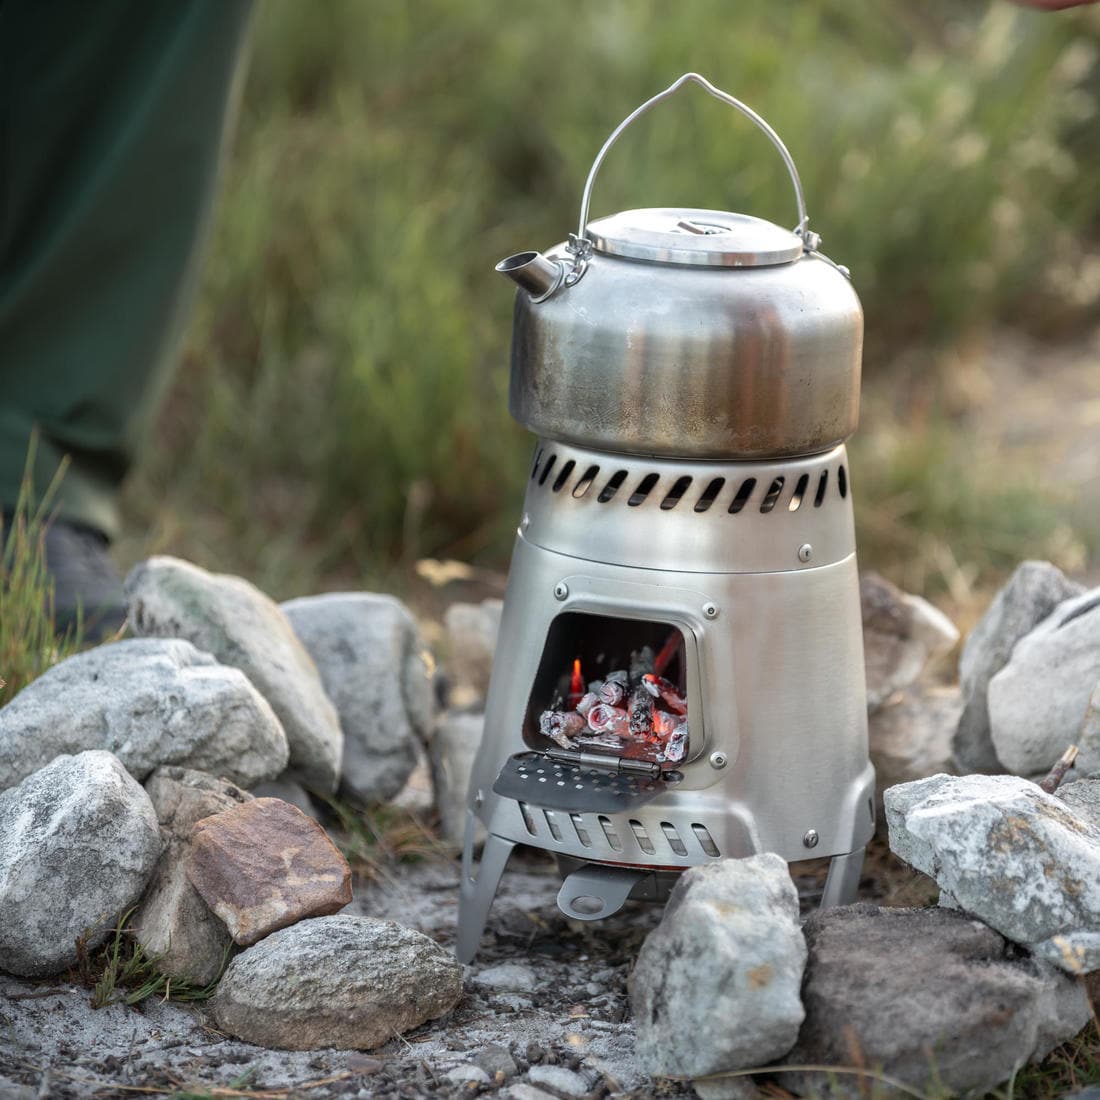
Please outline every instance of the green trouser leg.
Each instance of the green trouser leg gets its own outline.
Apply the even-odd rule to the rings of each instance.
[[[239,95],[251,0],[0,0],[0,505],[10,508],[15,501],[33,428],[39,431],[35,486],[41,494],[65,454],[72,457],[57,502],[61,516],[114,536],[118,528],[116,497],[167,377],[196,275],[197,259],[211,210],[222,149]]]

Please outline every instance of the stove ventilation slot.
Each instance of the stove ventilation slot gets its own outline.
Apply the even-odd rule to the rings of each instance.
[[[672,851],[679,856],[687,856],[687,849],[673,825],[668,822],[661,822],[660,827]]]
[[[537,836],[534,819],[526,802],[519,801],[518,804],[527,832],[532,836]]]
[[[631,819],[629,824],[637,842],[642,851],[649,855],[655,854],[655,848],[645,828],[639,820]]]
[[[718,857],[720,853],[709,832],[702,824],[696,823],[690,826],[700,846],[707,855],[713,857]]]
[[[617,832],[609,817],[605,815],[599,815],[598,819],[606,839],[613,851],[621,852],[623,847]]]
[[[628,507],[639,507],[651,501],[659,502],[660,511],[671,511],[694,497],[693,512],[700,514],[710,511],[726,489],[735,489],[725,511],[736,516],[747,507],[758,486],[758,478],[752,477],[732,481],[722,476],[711,478],[701,490],[692,491],[693,485],[702,485],[702,479],[688,473],[662,482],[661,472],[650,471],[642,473],[626,500]],[[595,464],[580,469],[575,459],[569,458],[560,463],[558,454],[539,449],[531,473],[531,480],[557,494],[566,493],[579,500],[588,497],[600,478],[602,467]],[[803,472],[792,482],[785,509],[779,506],[789,482],[782,474],[764,482],[767,488],[760,500],[758,513],[767,514],[777,510],[795,512],[807,504],[812,494],[813,508],[821,508],[826,500],[830,483],[829,468],[816,473]],[[596,497],[598,503],[605,504],[625,496],[619,492],[631,476],[630,469],[616,469],[606,478]],[[835,474],[836,495],[846,500],[849,490],[848,474],[845,465],[839,465]]]
[[[585,848],[592,848],[592,841],[590,835],[584,825],[583,817],[578,813],[571,813],[570,818],[579,841]]]

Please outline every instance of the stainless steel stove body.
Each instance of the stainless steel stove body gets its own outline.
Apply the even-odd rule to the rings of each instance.
[[[771,850],[789,861],[832,856],[824,903],[852,898],[874,822],[873,771],[868,759],[861,622],[849,477],[843,442],[856,426],[863,315],[844,271],[820,254],[808,226],[798,176],[784,146],[759,115],[690,73],[632,114],[609,138],[588,176],[577,235],[547,254],[521,253],[498,267],[518,283],[512,365],[511,411],[539,436],[513,558],[481,744],[470,786],[457,953],[466,962],[474,956],[503,867],[516,843],[552,851],[567,874],[557,902],[568,916],[593,920],[618,910],[628,897],[662,899],[681,870],[710,860]],[[729,212],[681,209],[632,210],[587,224],[591,188],[605,153],[632,120],[690,80],[746,115],[770,136],[791,172],[800,214],[795,232]],[[598,681],[640,647],[675,654],[668,671],[686,702],[686,747],[637,745],[629,735],[599,743],[548,737],[539,717],[561,703],[570,664]],[[476,820],[489,832],[476,874],[472,865]]]

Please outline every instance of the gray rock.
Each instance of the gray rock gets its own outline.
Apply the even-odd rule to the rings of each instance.
[[[323,1048],[372,1049],[417,1025],[451,1011],[462,993],[462,968],[450,953],[424,935],[390,921],[347,915],[310,918],[275,932],[233,959],[209,1004],[220,1028],[246,1041],[277,1049],[302,1050]]]
[[[513,1084],[502,1094],[505,1100],[559,1100],[555,1095],[525,1082],[518,1082]]]
[[[563,1066],[540,1064],[531,1066],[527,1074],[528,1079],[537,1086],[545,1086],[565,1096],[578,1098],[587,1095],[590,1086],[582,1075]]]
[[[223,922],[211,910],[187,879],[186,866],[190,851],[192,826],[199,820],[252,799],[252,795],[227,782],[205,773],[181,768],[159,768],[144,785],[159,821],[164,848],[146,892],[130,923],[146,951],[157,958],[157,969],[171,977],[187,979],[203,987],[218,977],[232,947],[232,940]]]
[[[1092,696],[1100,679],[1100,588],[1061,603],[1054,612],[1017,643],[1007,664],[989,681],[988,702],[992,740],[1000,762],[1014,774],[1029,775],[1047,772],[1068,746],[1078,742]],[[1100,753],[1091,741],[1087,751],[1080,755],[1076,765],[1079,772],[1086,773],[1100,767]]]
[[[225,775],[243,786],[278,774],[286,765],[288,750],[285,732],[268,704],[239,670],[221,666],[187,641],[171,639],[130,639],[100,646],[64,660],[36,679],[0,710],[0,789],[16,784],[57,756],[99,748],[114,753],[138,780],[144,780],[155,767],[168,763]]]
[[[1087,778],[1064,784],[1056,790],[1055,796],[1071,809],[1073,813],[1095,827],[1100,828],[1100,778]]]
[[[1062,602],[1081,593],[1083,589],[1048,562],[1028,561],[1020,564],[969,635],[961,653],[959,668],[964,707],[954,739],[954,755],[963,770],[997,773],[1005,770],[997,755],[991,735],[987,696],[989,682],[1007,663],[1017,642],[1042,621]]]
[[[940,909],[884,909],[862,904],[817,912],[804,925],[810,954],[802,991],[807,1016],[796,1046],[785,1059],[790,1063],[877,1067],[915,1089],[984,1094],[1030,1060],[1037,1060],[1074,1034],[1091,1018],[1085,991],[1072,978],[1019,955],[999,934],[962,913]],[[807,1076],[801,1082],[784,1073],[780,1082],[799,1093],[813,1095],[827,1084],[824,1075]],[[861,1095],[859,1078],[837,1077],[836,1095]]]
[[[884,794],[891,849],[905,862],[929,875],[965,909],[1016,943],[1035,944],[1060,934],[1100,930],[1100,829],[1074,814],[1062,800],[1047,794],[1030,781],[1018,777],[974,775],[955,777],[942,775],[891,788]]]
[[[1076,740],[1079,750],[1079,755],[1075,765],[1077,774],[1086,775],[1093,773],[1100,773],[1100,679],[1091,694],[1081,728]]]
[[[125,581],[130,625],[137,635],[184,638],[224,663],[243,671],[269,703],[283,725],[289,746],[290,766],[305,783],[322,791],[334,791],[338,781],[343,739],[337,715],[324,690],[317,669],[277,605],[251,584],[238,577],[212,574],[190,563],[170,557],[154,557],[136,565]]]
[[[881,706],[896,692],[916,682],[930,661],[950,651],[959,639],[958,630],[944,614],[920,597],[905,593],[875,572],[864,572],[860,578],[868,709],[872,713]]]
[[[488,685],[502,616],[503,602],[498,599],[487,599],[478,604],[456,603],[449,606],[443,616],[447,639],[447,670],[452,686],[452,706],[483,705],[488,693]]]
[[[897,693],[869,717],[869,746],[880,789],[943,772],[948,768],[952,756],[951,744],[962,706],[959,688],[934,686],[920,683]]]
[[[319,669],[324,687],[337,709],[345,737],[340,794],[362,805],[384,801],[399,793],[416,764],[418,739],[427,738],[434,712],[434,696],[425,645],[409,610],[393,596],[348,592],[293,599],[280,606]]]
[[[400,792],[390,800],[390,804],[396,808],[404,810],[416,817],[431,814],[435,807],[435,795],[430,760],[424,746],[417,744],[417,756],[416,763]]]
[[[1089,930],[1077,930],[1055,935],[1047,939],[1028,945],[1033,955],[1072,974],[1086,974],[1100,970],[1100,927]]]
[[[660,925],[646,938],[629,982],[636,1027],[636,1053],[641,1070],[655,1076],[699,1077],[763,1064],[785,1054],[795,1042],[804,1014],[798,994],[807,952],[800,928],[798,896],[785,863],[778,855],[764,854],[742,859],[728,859],[690,869],[682,875],[671,896]]]
[[[322,821],[318,807],[306,789],[289,775],[285,775],[254,785],[249,791],[254,798],[275,798],[289,803],[318,822]]]
[[[466,801],[474,762],[480,746],[484,724],[484,713],[449,711],[440,717],[429,750],[437,806],[440,817],[440,831],[443,838],[453,845],[461,845],[464,837],[467,810]],[[475,836],[478,844],[484,839],[485,829],[478,822]]]
[[[693,1080],[691,1084],[694,1091],[701,1100],[757,1100],[763,1095],[755,1084],[751,1076],[740,1077],[718,1077]],[[785,1075],[781,1075],[778,1080],[781,1085]]]
[[[453,1068],[444,1074],[445,1080],[455,1084],[476,1085],[489,1084],[491,1080],[490,1076],[485,1070],[474,1064],[467,1063]]]
[[[471,978],[477,984],[492,989],[507,992],[530,992],[537,983],[537,976],[530,967],[517,963],[504,963],[482,970]]]
[[[61,755],[18,785],[0,793],[0,968],[21,976],[43,976],[57,973],[77,963],[76,939],[86,933],[89,950],[103,943],[116,919],[142,895],[162,848],[156,816],[147,794],[113,755],[103,751],[87,751],[75,756]]]
[[[503,1046],[491,1044],[479,1051],[473,1058],[473,1062],[487,1073],[491,1080],[497,1080],[498,1073],[503,1080],[515,1076],[518,1070],[515,1060],[509,1050]]]

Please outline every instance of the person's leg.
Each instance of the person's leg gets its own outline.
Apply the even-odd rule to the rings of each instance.
[[[195,279],[196,261],[212,205],[222,146],[237,101],[251,0],[0,0],[0,506],[9,510],[15,503],[33,429],[38,429],[35,487],[41,494],[65,454],[71,458],[57,497],[59,519],[109,538],[118,530],[116,495],[165,380]]]

